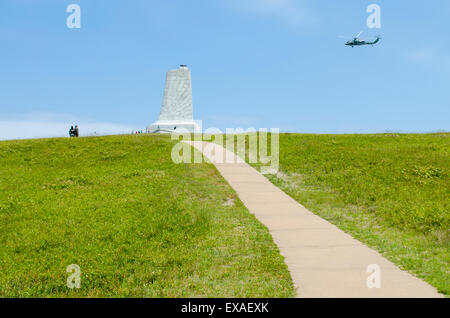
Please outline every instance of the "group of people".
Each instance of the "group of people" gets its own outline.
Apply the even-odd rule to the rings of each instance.
[[[143,134],[144,132],[144,130],[139,130],[135,132],[133,131],[132,130],[132,134]]]
[[[74,126],[76,127],[72,126],[71,127],[69,131],[70,138],[71,137],[79,137],[79,129],[77,125]]]

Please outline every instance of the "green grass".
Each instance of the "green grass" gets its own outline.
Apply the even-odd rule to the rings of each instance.
[[[359,240],[374,248],[396,264],[428,282],[446,295],[450,295],[450,209],[449,205],[450,191],[450,133],[438,133],[434,134],[387,134],[365,135],[320,135],[280,134],[280,171],[277,175],[267,176],[272,182],[310,210],[333,223]]]
[[[287,268],[267,229],[251,215],[211,164],[173,164],[170,155],[173,144],[166,136],[112,136],[106,137],[67,139],[52,139],[0,142],[0,297],[292,297],[295,293]],[[71,264],[78,264],[81,269],[81,289],[69,289],[66,285],[68,274],[65,269]],[[224,204],[231,199],[236,201],[234,205]]]

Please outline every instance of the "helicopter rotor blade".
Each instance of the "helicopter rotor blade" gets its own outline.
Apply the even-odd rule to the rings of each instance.
[[[358,36],[357,34],[355,38],[358,38],[363,32],[364,31],[360,31],[358,34]]]

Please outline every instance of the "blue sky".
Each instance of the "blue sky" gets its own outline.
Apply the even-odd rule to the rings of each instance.
[[[317,133],[428,132],[450,130],[450,2],[446,0],[412,1],[215,0],[132,0],[0,0],[0,139],[66,135],[69,123],[78,123],[83,134],[123,132],[144,128],[157,119],[162,101],[165,72],[186,63],[192,71],[194,118],[203,121],[203,127],[279,128],[283,131]],[[345,39],[338,37],[355,35],[363,29],[362,39],[372,40],[379,33],[383,38],[378,46],[353,48],[344,46]],[[81,29],[68,29],[66,7],[73,2],[81,6]],[[381,29],[368,29],[366,7],[374,2],[381,7]]]

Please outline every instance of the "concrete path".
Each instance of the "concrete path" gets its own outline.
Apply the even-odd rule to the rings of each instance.
[[[240,199],[248,209],[252,213],[267,227],[285,260],[296,288],[298,297],[443,297],[432,286],[402,270],[376,252],[342,231],[335,226],[309,211],[274,185],[256,170],[247,164],[233,153],[216,144],[198,141],[187,142],[203,153],[217,168],[222,175],[237,193]],[[372,264],[379,265],[381,288],[368,288],[367,281],[372,272],[367,272],[367,267]],[[223,163],[223,153],[232,158],[235,163]]]

